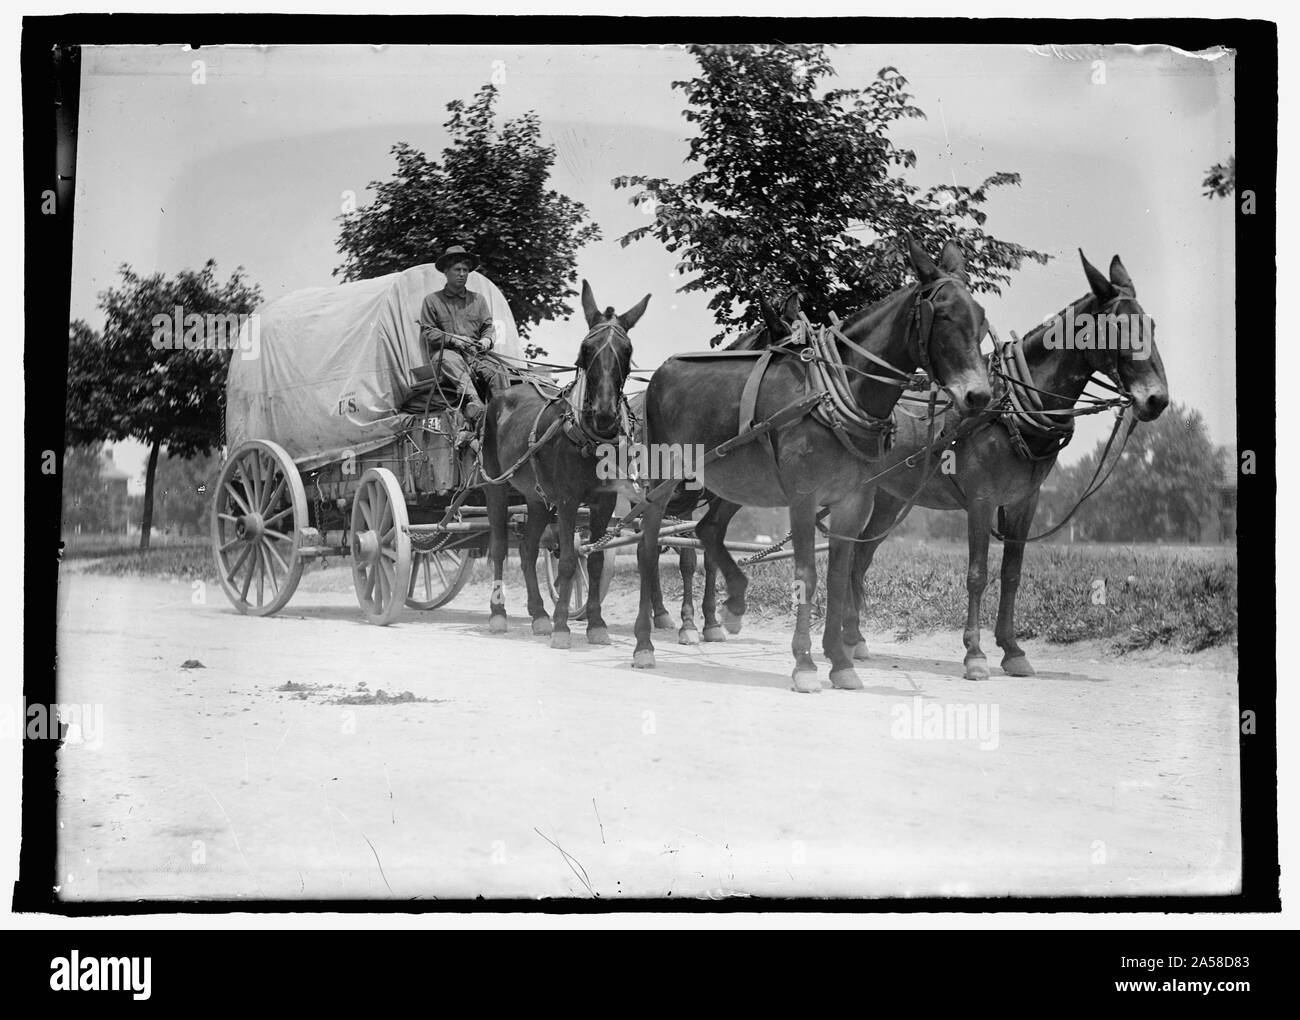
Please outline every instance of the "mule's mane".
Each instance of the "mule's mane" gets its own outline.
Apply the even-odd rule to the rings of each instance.
[[[1082,307],[1098,299],[1090,292],[1076,300],[1052,316],[1046,321],[1040,323],[1027,332],[1021,339],[1023,348],[1027,353],[1032,349],[1036,349],[1041,345],[1042,339],[1052,322],[1062,317],[1068,312],[1078,313]]]

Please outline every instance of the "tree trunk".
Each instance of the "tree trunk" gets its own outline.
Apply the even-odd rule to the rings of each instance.
[[[155,441],[151,448],[146,474],[146,490],[144,496],[142,514],[140,547],[142,551],[149,549],[153,512],[153,500],[155,476],[159,453],[159,442]]]

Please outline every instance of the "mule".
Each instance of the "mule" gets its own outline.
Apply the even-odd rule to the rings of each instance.
[[[763,314],[764,324],[749,331],[728,346],[725,350],[761,350],[790,336],[799,314],[799,294],[792,290],[782,300],[782,310],[779,314],[760,293],[757,298]],[[678,643],[688,645],[698,644],[702,638],[695,622],[694,582],[698,559],[696,548],[682,545],[678,550],[678,561],[682,584],[681,623],[678,629]],[[727,504],[712,492],[684,488],[676,490],[665,511],[665,516],[686,520],[704,503],[708,508],[704,522],[706,528],[715,525],[720,513],[725,512],[728,520],[740,509],[736,504]],[[702,605],[705,641],[723,641],[727,635],[717,615],[716,586],[716,567],[706,550],[704,557],[705,585]],[[673,620],[664,603],[660,574],[657,570],[653,576],[651,596],[653,625],[658,630],[673,629]],[[635,441],[644,444],[645,390],[628,396],[628,405],[637,428]],[[738,626],[738,617],[731,625]]]
[[[810,651],[811,604],[816,591],[815,524],[819,508],[828,507],[831,536],[827,589],[828,620],[822,647],[832,661],[831,683],[838,688],[860,689],[862,685],[840,635],[855,542],[871,511],[876,488],[868,483],[884,432],[851,440],[807,412],[763,433],[759,440],[722,447],[747,432],[746,412],[755,423],[777,419],[808,396],[808,364],[788,348],[783,354],[761,362],[767,371],[754,376],[756,358],[740,356],[671,357],[655,372],[646,391],[645,432],[648,443],[693,445],[706,451],[728,450],[709,464],[705,481],[724,509],[714,521],[710,512],[695,529],[707,553],[726,575],[729,596],[723,614],[743,616],[746,579],[721,543],[727,505],[786,506],[790,510],[795,561],[796,623],[792,644],[794,690],[809,693],[821,690]],[[881,379],[875,358],[885,361],[900,378],[922,366],[947,391],[957,413],[963,417],[980,413],[992,399],[987,369],[978,347],[987,327],[983,310],[969,293],[961,252],[952,242],[945,246],[938,265],[909,237],[907,254],[918,281],[863,309],[840,325],[835,349],[846,370],[842,381],[867,421],[887,424],[903,384]],[[644,512],[638,555],[641,589],[633,667],[655,666],[651,629],[652,589],[658,572],[658,532],[672,492],[668,489],[651,499]]]
[[[928,508],[966,512],[969,562],[967,574],[968,610],[963,635],[965,647],[964,670],[967,680],[987,680],[989,671],[980,641],[980,610],[986,586],[989,538],[996,511],[1000,511],[1004,547],[1001,568],[1001,585],[995,640],[1003,651],[1002,670],[1012,676],[1034,676],[1034,669],[1016,639],[1015,609],[1025,545],[1037,506],[1040,490],[1070,434],[1069,418],[1057,416],[1062,425],[1039,429],[1021,419],[996,417],[955,441],[952,473],[931,471],[918,452],[927,446],[925,422],[900,416],[895,442],[881,468],[899,467],[881,479],[872,515],[861,535],[852,574],[852,598],[846,602],[842,630],[847,649],[859,661],[869,655],[859,624],[867,571],[885,534],[914,503]],[[1078,321],[1080,315],[1138,316],[1129,322],[1150,322],[1142,356],[1133,350],[1062,349],[1048,338],[1049,320],[1028,332],[1020,343],[1031,385],[1039,392],[1044,413],[1074,408],[1090,379],[1100,372],[1131,398],[1131,412],[1139,422],[1155,420],[1170,402],[1162,359],[1155,345],[1154,324],[1140,307],[1130,275],[1116,254],[1105,276],[1079,252],[1090,291],[1056,316],[1057,321]],[[1034,391],[1019,385],[1016,392],[1023,398]]]
[[[602,445],[619,443],[624,419],[624,385],[631,368],[632,344],[628,334],[644,314],[651,294],[620,316],[610,307],[600,311],[588,282],[583,280],[581,300],[588,331],[580,346],[574,383],[561,395],[544,393],[541,387],[525,383],[493,398],[486,409],[481,455],[485,474],[499,482],[485,486],[494,581],[490,605],[489,631],[503,634],[508,628],[502,577],[508,546],[508,509],[511,488],[522,495],[527,506],[527,524],[519,546],[533,635],[549,635],[554,648],[570,648],[569,603],[578,557],[574,539],[580,506],[588,506],[591,539],[604,536],[619,490],[619,483],[599,477],[597,468]],[[537,579],[536,562],[543,532],[552,519],[552,506],[558,532],[559,554],[556,607],[553,620],[546,612]],[[610,640],[600,609],[601,577],[605,556],[588,556],[587,639],[590,644],[608,644]]]

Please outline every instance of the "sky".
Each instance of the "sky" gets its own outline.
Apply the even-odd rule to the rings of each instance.
[[[369,182],[392,176],[391,145],[402,140],[434,156],[445,145],[446,102],[468,98],[489,79],[499,85],[501,117],[537,111],[545,140],[557,149],[551,185],[587,206],[603,237],[578,252],[578,277],[589,279],[599,304],[626,309],[651,292],[650,309],[633,332],[636,364],[650,370],[673,352],[705,348],[716,329],[704,295],[676,293],[675,258],[651,238],[621,249],[616,239],[647,220],[609,181],[620,174],[683,178],[690,127],[682,117],[683,97],[670,83],[694,75],[694,58],[676,46],[495,47],[217,47],[191,51],[179,46],[87,48],[83,53],[71,313],[99,327],[98,293],[115,282],[119,264],[170,274],[215,258],[222,277],[241,264],[269,299],[304,287],[336,285],[338,217],[348,191],[364,205]],[[1161,47],[888,45],[836,47],[834,87],[864,87],[884,65],[899,68],[927,119],[896,124],[893,139],[918,153],[913,182],[976,184],[995,171],[1019,172],[1022,186],[999,189],[986,206],[989,233],[1054,255],[1048,266],[1025,265],[1002,295],[979,296],[999,334],[1024,331],[1086,292],[1077,247],[1102,269],[1120,253],[1146,312],[1154,317],[1172,399],[1200,410],[1215,444],[1234,444],[1235,382],[1233,205],[1201,194],[1204,171],[1233,152],[1233,57],[1230,53],[1187,54]],[[558,362],[571,362],[585,329],[576,318],[537,326],[531,336]],[[1110,430],[1103,416],[1086,420],[1062,461],[1078,459]],[[114,455],[143,491],[144,448],[124,442]],[[203,84],[194,83],[195,60],[203,60]]]

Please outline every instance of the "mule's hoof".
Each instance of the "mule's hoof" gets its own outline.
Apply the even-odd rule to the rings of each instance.
[[[990,675],[986,660],[983,656],[977,659],[968,659],[965,663],[965,679],[975,681],[979,681],[988,680]]]
[[[586,635],[588,643],[594,645],[609,645],[611,642],[607,628],[602,626],[588,630]]]
[[[1036,676],[1036,672],[1025,656],[1021,655],[1004,657],[1002,661],[1002,671],[1008,675],[1022,677]]]
[[[700,633],[695,627],[684,627],[679,630],[678,644],[687,645],[695,645],[700,643]]]
[[[792,674],[793,690],[800,693],[818,693],[822,690],[819,675],[815,671],[801,670],[796,669]]]
[[[721,611],[722,624],[725,628],[727,632],[733,635],[740,633],[743,622],[743,614],[734,614],[724,605]]]
[[[567,631],[556,631],[551,634],[550,648],[566,650],[571,648],[572,640],[571,632]]]
[[[830,676],[832,684],[835,688],[845,690],[863,690],[863,682],[853,667],[845,667],[831,671]]]
[[[703,632],[703,640],[706,642],[722,642],[726,641],[726,632],[720,625],[712,625],[705,628]]]
[[[548,617],[539,617],[532,620],[532,634],[538,636],[547,636],[553,634],[553,621]]]
[[[852,645],[845,644],[845,651],[853,659],[859,661],[866,660],[870,658],[867,642],[863,639]]]
[[[655,615],[653,623],[655,629],[666,630],[674,627],[672,616],[666,612],[664,613]]]
[[[632,664],[635,669],[645,669],[654,668],[656,664],[653,650],[649,649],[635,650]]]
[[[489,623],[489,633],[498,634],[506,633],[508,629],[507,617],[504,615],[491,615]]]

